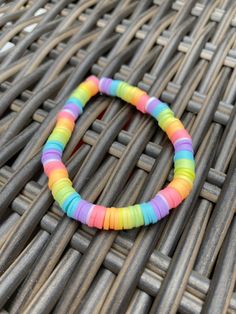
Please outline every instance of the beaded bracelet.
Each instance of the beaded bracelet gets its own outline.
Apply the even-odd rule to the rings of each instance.
[[[195,164],[193,154],[192,141],[190,136],[179,119],[175,118],[174,114],[166,104],[154,97],[149,97],[146,92],[125,82],[104,77],[100,79],[94,76],[90,76],[75,89],[58,115],[56,125],[43,148],[42,161],[45,173],[49,179],[48,185],[52,192],[53,197],[59,204],[62,209],[68,216],[89,226],[107,230],[112,229],[119,230],[132,228],[155,223],[165,216],[169,214],[170,209],[178,206],[188,195],[192,188],[195,177]],[[62,153],[73,131],[76,119],[81,115],[86,104],[90,98],[100,92],[112,96],[116,96],[133,105],[143,113],[148,113],[156,119],[162,130],[166,132],[174,147],[175,152],[174,157],[174,178],[165,188],[158,192],[154,198],[148,202],[120,208],[106,207],[99,205],[95,205],[85,200],[83,200],[73,187],[66,168],[62,161]]]

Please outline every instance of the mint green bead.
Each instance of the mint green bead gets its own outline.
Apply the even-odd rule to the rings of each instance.
[[[137,204],[133,206],[134,211],[136,219],[135,218],[136,223],[135,225],[136,227],[140,227],[140,226],[144,225],[144,219],[142,213],[141,208],[139,204]]]
[[[76,192],[70,185],[64,187],[55,194],[55,198],[60,205],[61,207],[64,201],[65,201],[67,197]]]
[[[161,129],[165,131],[165,128],[166,120],[169,119],[173,118],[174,116],[173,112],[169,109],[167,109],[163,111],[159,114],[158,119],[158,123],[161,128]]]
[[[90,98],[90,96],[89,92],[85,89],[84,89],[81,87],[80,87],[74,91],[71,96],[71,97],[75,97],[76,98],[80,101],[81,101],[81,102],[83,106],[84,107]]]
[[[120,82],[117,88],[117,96],[122,99],[124,98],[124,90],[125,84],[122,82]]]
[[[194,170],[195,168],[195,162],[193,160],[185,159],[177,159],[179,160],[175,160],[174,165],[175,163],[175,167],[176,169],[183,168],[188,168]]]
[[[60,133],[56,131],[54,132],[49,136],[48,140],[57,141],[61,142],[63,145],[64,147],[67,144],[70,138],[70,136],[66,136],[65,134]]]
[[[176,177],[180,177],[184,178],[185,177],[192,181],[193,182],[195,178],[195,174],[194,171],[190,171],[192,172],[186,170],[182,170],[180,171],[174,171],[174,176]]]

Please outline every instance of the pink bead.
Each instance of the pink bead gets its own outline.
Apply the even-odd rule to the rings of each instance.
[[[57,121],[60,119],[69,119],[73,124],[75,120],[75,118],[73,114],[68,112],[69,111],[63,111],[63,110],[59,112],[57,116]]]
[[[146,113],[146,105],[150,98],[148,95],[142,95],[136,106],[137,109],[143,113]]]
[[[191,139],[191,137],[188,132],[184,129],[180,130],[179,130],[174,133],[171,138],[171,142],[174,144],[177,140],[185,138]]]
[[[49,176],[51,171],[60,169],[66,169],[64,165],[61,161],[54,161],[50,162],[44,163],[44,171],[47,176]]]
[[[161,194],[167,201],[170,207],[170,208],[174,208],[178,206],[182,201],[183,200],[181,196],[178,192],[178,191],[171,187],[168,187],[167,185],[167,187],[160,191],[159,192],[158,194]]]
[[[102,229],[106,211],[106,207],[98,205],[95,205],[92,210],[91,214],[89,218],[88,225],[91,227],[95,227],[99,229]]]

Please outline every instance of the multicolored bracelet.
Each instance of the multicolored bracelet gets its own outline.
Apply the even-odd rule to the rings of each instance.
[[[116,230],[127,229],[155,223],[164,217],[169,214],[170,209],[178,206],[188,195],[192,188],[195,177],[195,166],[191,136],[188,134],[180,120],[174,117],[174,114],[166,104],[154,97],[149,97],[146,92],[125,82],[104,77],[100,79],[94,76],[90,76],[75,89],[58,115],[56,125],[43,148],[42,161],[45,173],[49,179],[48,185],[52,192],[53,197],[59,204],[62,209],[68,216],[89,226],[101,229],[114,229]],[[93,204],[85,200],[83,200],[73,187],[66,168],[62,161],[62,153],[73,131],[76,119],[81,115],[86,104],[92,96],[96,95],[99,91],[110,96],[116,96],[133,105],[143,113],[148,113],[156,119],[162,130],[166,132],[173,145],[175,150],[174,159],[174,178],[165,188],[158,192],[152,200],[144,203],[120,208],[108,207]]]

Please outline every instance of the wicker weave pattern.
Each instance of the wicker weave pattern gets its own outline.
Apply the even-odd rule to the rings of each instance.
[[[0,275],[0,313],[162,313],[236,313],[236,293],[235,289],[236,271],[236,223],[234,215],[236,208],[236,33],[236,4],[230,0],[175,1],[89,0],[78,1],[60,0],[0,1],[0,94]],[[53,128],[56,114],[73,88],[89,74],[108,76],[127,81],[166,101],[181,119],[193,137],[197,166],[197,179],[191,196],[166,219],[151,227],[119,233],[93,230],[64,217],[51,197],[40,162],[41,147]],[[120,206],[148,200],[173,177],[172,148],[154,121],[121,102],[104,96],[98,96],[87,108],[76,125],[76,129],[63,157],[77,189],[85,199],[109,206]]]

